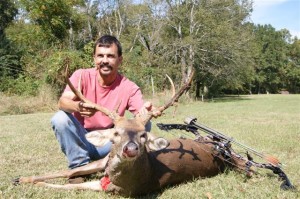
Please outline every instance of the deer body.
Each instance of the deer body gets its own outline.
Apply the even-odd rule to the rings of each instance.
[[[190,139],[175,139],[169,141],[169,146],[163,149],[155,151],[151,151],[148,147],[143,146],[136,150],[140,150],[139,156],[130,158],[124,157],[120,159],[120,151],[115,154],[111,154],[106,172],[111,182],[108,186],[107,191],[126,196],[135,196],[150,193],[154,191],[158,191],[167,186],[181,183],[200,177],[209,177],[214,176],[224,171],[225,163],[220,159],[216,157],[211,153],[213,149],[212,145],[199,143]]]

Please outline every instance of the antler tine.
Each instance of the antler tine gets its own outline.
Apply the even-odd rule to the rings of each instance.
[[[66,81],[70,88],[77,97],[83,102],[88,103],[94,105],[94,108],[99,111],[103,113],[114,121],[114,122],[118,120],[120,117],[117,113],[109,110],[104,107],[101,106],[97,104],[90,101],[83,96],[82,93],[77,90],[71,82],[68,77],[68,71],[69,67],[67,64],[65,76],[66,77]]]
[[[175,94],[176,90],[175,92],[175,87],[172,79],[166,74],[166,76],[170,82],[172,90],[172,97],[174,97],[176,93]]]
[[[188,80],[179,90],[177,93],[175,93],[171,99],[164,105],[158,108],[161,112],[162,112],[174,104],[185,91],[189,88],[193,78],[194,74],[194,70],[193,69]],[[174,88],[174,85],[173,86]]]
[[[161,113],[168,108],[174,104],[185,91],[189,88],[193,78],[194,74],[194,70],[193,69],[188,80],[179,90],[177,93],[174,92],[175,90],[173,82],[170,77],[167,76],[170,81],[173,88],[172,89],[175,94],[173,94],[172,98],[164,105],[160,107],[157,108]],[[155,117],[154,116],[153,112],[156,110],[152,111],[149,111],[147,115],[145,116],[141,116],[141,117],[143,124],[145,124],[153,118],[151,117]]]

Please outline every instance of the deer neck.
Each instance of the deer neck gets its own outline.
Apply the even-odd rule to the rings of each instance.
[[[112,183],[118,186],[125,187],[129,186],[127,185],[134,186],[138,186],[135,184],[139,184],[143,183],[143,179],[148,182],[148,176],[152,176],[151,175],[152,170],[148,155],[145,150],[145,152],[138,157],[134,160],[132,161],[120,160],[117,156],[111,157],[110,158],[106,172],[108,175]]]

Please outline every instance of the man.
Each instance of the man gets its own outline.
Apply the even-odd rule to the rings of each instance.
[[[104,107],[110,110],[114,110],[119,104],[118,112],[122,117],[127,109],[134,114],[143,114],[147,111],[152,109],[151,104],[143,102],[142,95],[139,87],[125,77],[119,74],[118,69],[122,62],[122,50],[120,42],[114,37],[109,35],[104,35],[96,41],[94,48],[94,53],[93,57],[96,68],[80,69],[74,72],[70,79],[72,83],[76,88],[79,84],[82,93],[87,99]],[[112,128],[113,124],[111,120],[102,113],[95,110],[92,104],[80,102],[67,85],[58,103],[60,111],[55,114],[51,120],[53,129],[62,149],[68,160],[70,169],[85,165],[92,161],[102,159],[109,153],[111,146],[110,142],[102,147],[97,148],[87,140],[85,136],[88,132],[96,130]],[[149,123],[146,127],[147,131],[151,131]]]

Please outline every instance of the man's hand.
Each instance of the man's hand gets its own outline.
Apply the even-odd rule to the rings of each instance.
[[[81,102],[79,102],[78,107],[78,111],[82,117],[90,117],[94,115],[97,111],[95,108],[95,105],[87,103]]]
[[[151,105],[153,104],[150,102],[145,102],[142,108],[139,110],[138,115],[146,115],[150,112],[152,113],[153,117],[157,117],[161,115],[162,113],[159,109]]]

